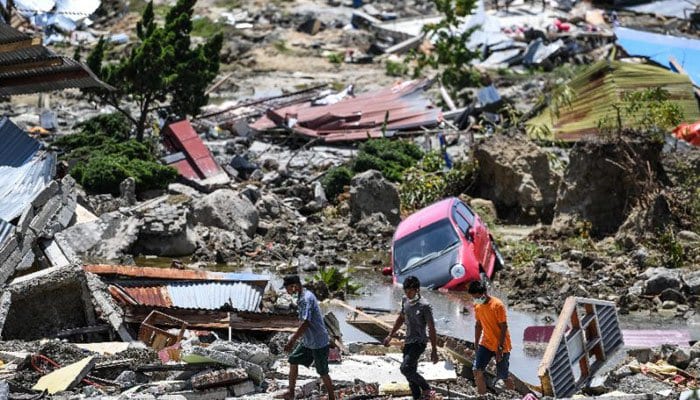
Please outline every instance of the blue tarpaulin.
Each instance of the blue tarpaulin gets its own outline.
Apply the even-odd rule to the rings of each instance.
[[[658,34],[630,29],[620,27],[613,29],[617,38],[617,42],[629,55],[646,57],[661,65],[673,70],[669,61],[671,57],[675,58],[689,76],[696,87],[700,82],[700,40],[691,39],[674,36]]]

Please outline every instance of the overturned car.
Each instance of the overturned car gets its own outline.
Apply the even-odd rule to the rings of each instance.
[[[419,278],[421,285],[433,289],[465,290],[469,282],[476,280],[490,279],[504,264],[503,259],[487,227],[470,207],[457,198],[452,197],[440,201],[415,212],[399,224],[394,234],[391,249],[391,266],[382,271],[386,275],[391,275],[395,283],[402,283],[406,276],[414,275]]]

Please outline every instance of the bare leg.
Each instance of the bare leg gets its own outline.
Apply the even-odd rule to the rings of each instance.
[[[329,375],[322,375],[321,378],[328,393],[328,400],[335,400],[334,390],[332,381]]]
[[[288,395],[284,398],[293,399],[294,399],[295,395],[295,390],[296,382],[298,374],[298,365],[296,364],[290,364]]]
[[[484,372],[479,370],[475,370],[473,371],[478,393],[477,394],[482,395],[486,394],[486,385],[485,381]]]

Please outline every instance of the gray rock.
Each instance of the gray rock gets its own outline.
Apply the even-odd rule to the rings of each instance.
[[[195,199],[192,206],[193,212],[193,221],[198,224],[209,226],[217,227],[222,229],[240,231],[244,233],[249,237],[253,236],[257,228],[259,218],[257,210],[248,198],[240,195],[232,190],[228,189],[220,189],[199,199]]]
[[[683,304],[686,300],[685,296],[677,289],[667,288],[662,291],[659,297],[662,301],[672,301],[678,304]]]
[[[567,261],[559,261],[557,262],[551,262],[547,263],[547,268],[550,272],[566,276],[571,276],[575,274],[573,270],[570,267]]]
[[[374,170],[370,170],[359,174],[352,178],[350,190],[350,198],[349,202],[351,214],[351,218],[350,223],[354,225],[364,218],[370,216],[375,213],[380,213],[384,215],[391,225],[397,225],[400,221],[400,201],[397,187],[382,176],[381,172]]]
[[[691,360],[691,354],[689,348],[685,348],[679,347],[668,356],[667,361],[668,363],[677,367],[681,369],[685,369],[689,364]]]
[[[177,183],[173,183],[168,185],[168,193],[176,195],[183,195],[187,196],[191,198],[195,198],[203,196],[199,191],[189,186],[183,184]]]
[[[328,201],[324,190],[322,185],[320,181],[315,181],[313,186],[314,190],[314,201],[320,205],[321,207],[325,207],[328,203]]]
[[[691,242],[695,243],[700,242],[700,235],[692,231],[681,231],[677,233],[677,238],[682,241]]]
[[[643,294],[648,295],[657,295],[667,288],[677,289],[681,289],[681,282],[680,275],[678,271],[665,268],[649,268],[642,274],[647,278],[644,284]]]
[[[683,276],[683,280],[688,293],[692,295],[700,295],[700,271],[694,271],[688,273]]]
[[[476,196],[487,199],[492,200],[498,210],[510,210],[507,214],[499,215],[500,218],[515,222],[532,223],[540,221],[551,222],[557,197],[557,189],[560,179],[559,175],[550,169],[550,164],[547,154],[531,142],[513,138],[495,137],[479,145],[474,154],[479,166],[475,191]]]
[[[124,201],[128,205],[132,205],[136,204],[137,199],[136,198],[136,187],[135,181],[133,177],[129,177],[122,181],[119,186],[120,196]]]
[[[139,228],[142,222],[137,218],[125,216],[117,211],[101,215],[97,220],[73,226],[55,235],[56,240],[62,249],[68,249],[85,261],[91,260],[100,261],[119,261],[125,254],[129,254],[138,237]]]
[[[690,349],[690,358],[693,360],[700,359],[700,341],[697,341]]]
[[[245,196],[246,197],[254,204],[258,202],[258,201],[261,197],[261,192],[259,188],[257,186],[253,185],[248,185],[241,191],[241,195]]]

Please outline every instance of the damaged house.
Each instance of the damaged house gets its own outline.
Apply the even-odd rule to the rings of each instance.
[[[3,145],[0,149],[0,283],[5,283],[15,272],[35,267],[64,266],[70,264],[53,241],[54,234],[70,225],[76,206],[76,195],[73,189],[75,182],[71,177],[56,176],[56,155],[44,149],[42,144],[15,125],[8,117],[1,117],[0,122],[0,139]],[[7,96],[57,90],[68,88],[79,88],[99,86],[109,88],[102,82],[84,65],[67,57],[58,56],[42,45],[42,37],[34,37],[19,31],[7,24],[0,23],[0,95]]]

